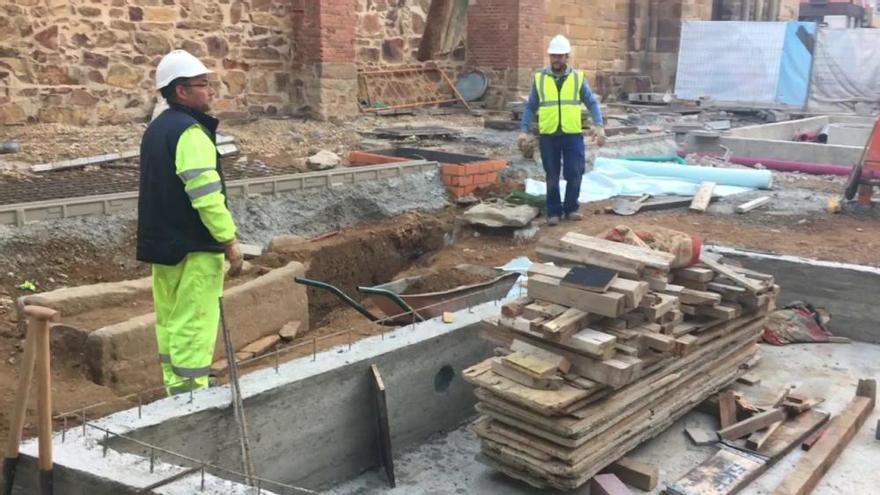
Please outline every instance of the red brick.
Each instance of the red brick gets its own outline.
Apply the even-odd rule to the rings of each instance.
[[[491,160],[487,161],[479,162],[481,167],[480,168],[480,173],[489,173],[498,171],[506,167],[506,162],[502,160]]]
[[[442,181],[445,186],[452,186],[453,184],[453,179],[457,177],[456,176],[446,175],[442,175],[441,177]]]
[[[467,175],[464,166],[455,164],[441,164],[441,171],[442,175],[457,176],[463,175]]]
[[[474,184],[474,176],[449,176],[451,181],[451,185],[456,186],[468,186]]]
[[[408,159],[399,157],[393,157],[361,151],[352,151],[349,155],[349,163],[353,166],[375,165],[408,161]]]
[[[479,162],[477,163],[473,163],[461,165],[464,169],[465,175],[475,175],[481,173],[481,167]]]
[[[451,186],[446,189],[450,192],[454,197],[461,197],[470,194],[475,190],[476,186],[472,185],[467,185],[465,186]]]

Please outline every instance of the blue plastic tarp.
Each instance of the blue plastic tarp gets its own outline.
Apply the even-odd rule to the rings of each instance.
[[[624,160],[608,158],[597,158],[593,170],[583,176],[579,201],[583,203],[603,200],[617,196],[639,196],[645,194],[656,196],[672,195],[685,196],[693,196],[703,181],[717,182],[713,194],[719,196],[726,196],[771,186],[772,174],[767,170],[731,169]],[[546,195],[546,183],[528,178],[525,184],[527,193],[535,195]],[[565,190],[565,181],[561,179],[560,184],[563,195]]]

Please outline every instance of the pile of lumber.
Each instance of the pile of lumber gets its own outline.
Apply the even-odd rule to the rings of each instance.
[[[537,251],[543,261],[554,261],[556,265],[535,263],[529,271],[528,296],[503,306],[500,316],[484,321],[483,335],[498,345],[496,356],[465,370],[465,379],[476,387],[480,417],[473,427],[482,444],[479,460],[506,474],[538,487],[577,488],[641,443],[663,431],[679,417],[745,373],[747,363],[755,357],[764,319],[774,308],[778,289],[772,277],[705,258],[698,266],[672,270],[670,254],[569,232],[560,240],[542,240]]]

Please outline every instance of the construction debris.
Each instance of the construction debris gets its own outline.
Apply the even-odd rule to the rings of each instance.
[[[332,169],[340,165],[341,159],[337,154],[327,150],[321,150],[307,159],[306,164],[309,170],[316,171]]]
[[[656,435],[704,399],[746,372],[741,367],[757,353],[755,342],[767,313],[774,308],[778,288],[771,279],[743,278],[729,267],[715,262],[722,270],[700,268],[672,269],[673,254],[569,232],[559,240],[543,239],[538,248],[539,257],[563,265],[603,267],[618,274],[603,293],[564,282],[572,272],[572,268],[534,264],[529,271],[528,297],[496,318],[484,321],[483,335],[497,345],[534,358],[528,367],[529,379],[500,370],[515,367],[503,358],[491,358],[464,371],[464,378],[476,387],[480,417],[473,428],[483,444],[478,460],[508,475],[538,487],[573,489],[581,486],[639,444]],[[754,288],[756,297],[765,296],[761,304],[745,305],[731,295],[703,289],[715,296],[681,302],[681,289],[668,287],[698,277],[740,288],[739,282],[729,277],[731,273]],[[682,308],[731,309],[731,318],[725,310],[683,312]],[[743,287],[742,297],[753,296]]]
[[[475,205],[466,211],[462,216],[463,220],[468,223],[478,225],[495,228],[506,227],[512,227],[519,228],[527,226],[539,215],[539,209],[528,205],[512,205],[501,202],[502,203],[484,203]]]
[[[761,197],[751,200],[745,203],[741,204],[735,208],[736,213],[746,213],[762,206],[770,202],[773,199],[769,196],[761,196]]]

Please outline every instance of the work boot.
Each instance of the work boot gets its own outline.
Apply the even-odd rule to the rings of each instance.
[[[570,213],[566,213],[564,217],[565,220],[570,221],[579,221],[584,219],[583,215],[577,212],[572,212]]]
[[[549,226],[553,226],[558,225],[560,221],[560,217],[558,216],[551,216],[547,218],[546,224]]]

